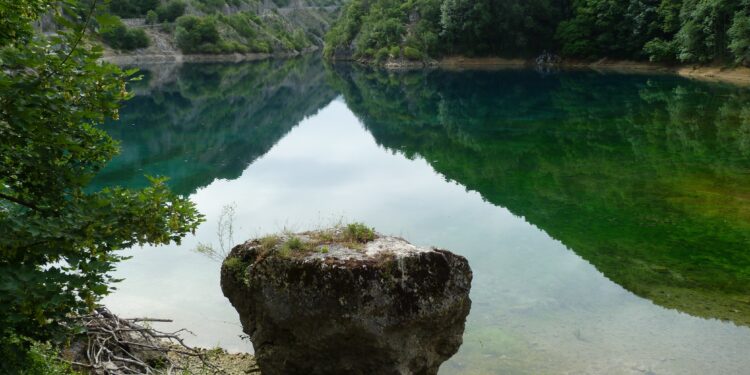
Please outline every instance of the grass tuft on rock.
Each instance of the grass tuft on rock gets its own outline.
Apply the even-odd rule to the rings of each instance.
[[[353,223],[346,226],[344,232],[345,238],[349,241],[361,243],[367,243],[375,239],[375,232],[373,228],[368,227],[362,223]]]
[[[299,257],[315,252],[326,254],[330,252],[332,247],[341,246],[357,250],[363,250],[365,244],[376,239],[377,235],[374,229],[369,227],[362,223],[354,223],[346,225],[340,224],[330,228],[312,231],[297,235],[290,232],[286,232],[282,235],[271,235],[259,239],[261,252],[265,256],[275,253],[284,258]]]

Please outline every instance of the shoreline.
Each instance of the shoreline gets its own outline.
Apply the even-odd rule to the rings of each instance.
[[[623,60],[610,60],[606,58],[596,61],[563,60],[558,67],[564,70],[586,69],[605,72],[674,74],[686,78],[710,82],[720,82],[743,86],[750,86],[750,67],[735,67],[731,68],[713,65],[669,65],[657,63]],[[101,61],[119,65],[175,64],[188,63],[234,63],[256,61],[271,59],[286,59],[317,52],[320,48],[313,48],[299,52],[230,54],[189,54],[175,53],[153,54],[119,54],[109,50],[101,57]],[[428,68],[432,67],[449,70],[480,69],[516,69],[529,68],[535,65],[533,60],[517,58],[482,57],[476,58],[453,56],[427,62],[400,60],[389,60],[381,67],[388,70],[407,70]],[[369,61],[337,59],[331,62],[352,62],[372,66],[376,66]]]
[[[287,59],[317,52],[320,48],[312,48],[297,52],[261,53],[250,53],[242,54],[238,53],[228,54],[183,54],[179,52],[173,53],[149,54],[125,53],[117,53],[110,50],[105,52],[100,61],[117,65],[161,64],[202,63],[220,63],[224,62],[233,63],[265,60],[270,59]]]
[[[651,73],[674,74],[686,78],[712,82],[721,82],[744,86],[750,86],[750,68],[744,67],[729,68],[720,66],[682,65],[671,66],[657,63],[622,60],[601,59],[593,62],[569,60],[562,62],[559,66],[563,69],[586,69],[611,72],[636,73]],[[527,68],[535,65],[532,60],[495,58],[477,58],[449,57],[436,62],[435,66],[446,69],[485,68]]]
[[[597,61],[563,60],[557,67],[563,70],[591,70],[605,72],[638,73],[647,74],[672,74],[691,79],[712,82],[728,83],[740,86],[750,86],[750,67],[737,67],[731,68],[713,65],[670,65],[648,62],[602,59]],[[380,67],[387,70],[406,70],[430,68],[435,68],[449,70],[471,70],[516,69],[532,68],[536,63],[532,60],[517,58],[513,59],[496,57],[488,57],[474,58],[458,56],[452,56],[426,62],[419,61],[393,60],[388,61]],[[352,62],[372,66],[377,66],[369,61],[363,60],[352,60],[338,59],[333,62]]]

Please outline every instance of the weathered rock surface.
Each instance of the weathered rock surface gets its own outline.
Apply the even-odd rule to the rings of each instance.
[[[244,332],[250,336],[263,375],[286,374],[436,374],[440,365],[458,351],[461,344],[465,323],[471,304],[469,297],[472,274],[467,259],[444,250],[416,247],[399,238],[376,235],[374,239],[366,243],[351,242],[347,244],[331,239],[330,232],[308,232],[308,233],[253,240],[234,248],[222,267],[221,282],[223,291],[240,315]]]

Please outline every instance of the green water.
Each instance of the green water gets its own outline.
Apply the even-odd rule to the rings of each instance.
[[[238,352],[252,348],[237,337],[241,332],[236,314],[218,287],[218,264],[192,251],[199,243],[219,245],[217,226],[222,206],[236,205],[234,242],[285,228],[304,230],[340,220],[363,220],[382,232],[401,235],[415,243],[444,247],[466,256],[474,269],[473,306],[461,351],[441,368],[444,374],[550,373],[665,374],[744,373],[750,366],[750,178],[750,90],[724,85],[701,83],[670,76],[607,74],[585,71],[544,74],[526,70],[381,72],[350,66],[327,67],[314,57],[235,65],[156,65],[135,88],[138,95],[123,109],[121,122],[106,127],[122,144],[122,153],[104,172],[95,185],[143,186],[146,174],[170,176],[174,190],[192,196],[209,220],[180,247],[129,250],[134,258],[121,266],[117,275],[127,279],[105,302],[122,315],[166,315],[197,333],[188,339],[196,345],[222,345]]]

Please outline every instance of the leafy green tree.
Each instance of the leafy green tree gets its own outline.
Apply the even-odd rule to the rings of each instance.
[[[681,12],[681,27],[675,38],[678,44],[678,56],[681,61],[706,63],[716,59],[721,59],[727,57],[729,43],[727,34],[733,15],[740,2],[736,0],[685,0]]]
[[[158,14],[153,10],[149,10],[146,14],[146,24],[150,24],[152,25],[157,23],[158,21]]]
[[[158,20],[162,22],[173,22],[185,13],[186,5],[185,1],[179,0],[170,0],[164,4],[159,6],[156,10],[158,16]]]
[[[462,0],[443,0],[441,7],[441,18],[442,32],[453,52],[486,55],[536,55],[547,49],[554,49],[554,33],[564,14],[565,2],[550,0],[509,0],[503,1],[481,0],[476,1]]]
[[[744,9],[736,12],[731,27],[728,31],[730,42],[729,47],[733,54],[737,63],[750,64],[750,0],[743,1]]]
[[[668,4],[653,0],[574,0],[573,5],[573,17],[560,24],[557,34],[562,46],[561,51],[567,56],[582,58],[595,58],[610,57],[628,59],[639,59],[644,57],[643,49],[648,42],[658,38],[671,40],[671,36],[664,31],[663,17],[670,16]],[[654,46],[648,50],[661,52],[665,46],[654,41]]]
[[[184,52],[190,53],[203,52],[221,52],[217,44],[220,40],[220,36],[216,24],[216,20],[212,17],[200,17],[188,15],[180,17],[177,21],[176,38],[178,47]]]
[[[102,50],[84,40],[96,2],[81,12],[73,0],[61,4],[52,0],[9,0],[0,3],[0,203],[0,345],[7,346],[13,336],[39,340],[58,339],[70,332],[72,316],[89,312],[101,297],[109,293],[113,280],[109,273],[123,257],[116,251],[138,244],[165,244],[176,241],[195,229],[202,219],[188,199],[171,194],[163,179],[152,179],[149,188],[133,190],[116,187],[91,192],[86,185],[118,151],[117,143],[97,126],[107,118],[117,118],[119,101],[130,97],[124,86],[128,74],[114,66],[97,62]],[[31,23],[48,11],[66,15],[56,20],[62,28],[52,35],[34,33]],[[13,361],[1,361],[0,373],[17,373],[12,369],[3,368]],[[23,354],[24,344],[17,348]]]
[[[115,49],[128,51],[140,48],[148,47],[150,43],[148,36],[143,29],[132,28],[128,28],[118,17],[114,17],[114,19],[111,23],[101,28],[101,37],[105,43]]]

